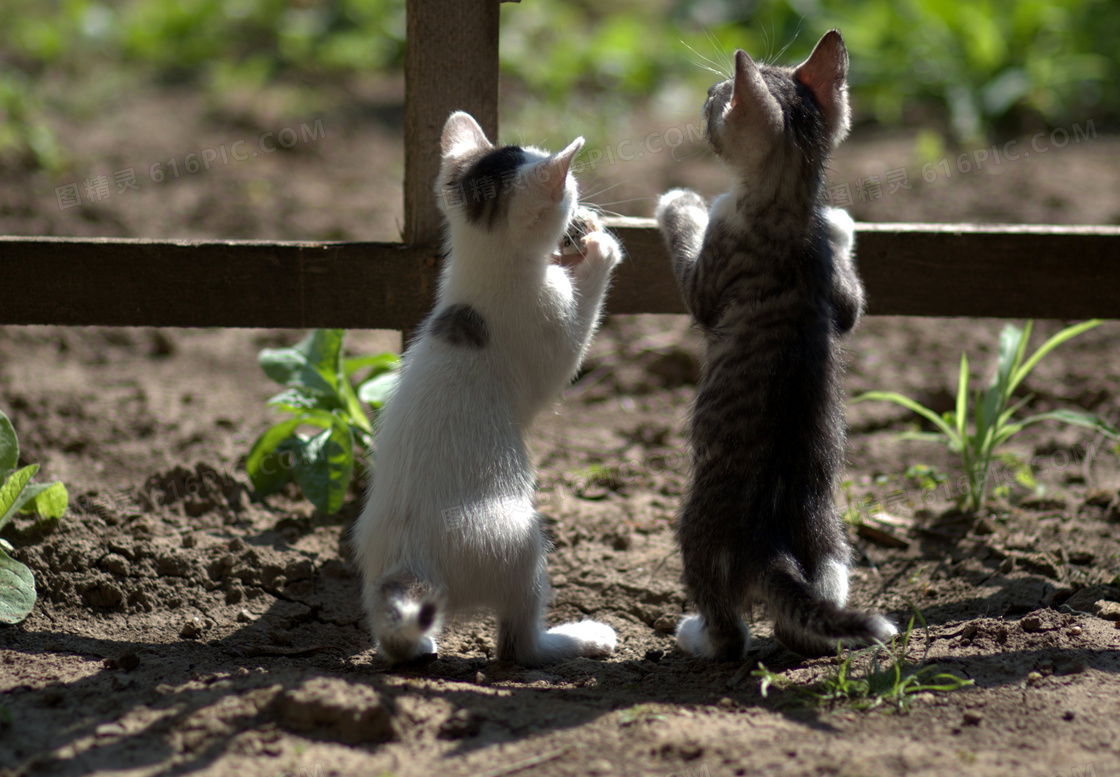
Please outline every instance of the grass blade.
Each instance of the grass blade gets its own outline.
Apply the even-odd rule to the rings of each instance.
[[[1033,369],[1042,358],[1059,345],[1078,335],[1103,323],[1101,319],[1093,319],[1066,328],[1051,337],[1023,364],[1013,374],[1008,390],[1009,395]]]
[[[959,446],[961,443],[961,439],[956,430],[944,419],[933,411],[910,398],[896,392],[880,391],[870,391],[859,395],[849,400],[853,404],[864,401],[888,401],[906,408],[924,417],[936,426],[946,437],[950,443]]]

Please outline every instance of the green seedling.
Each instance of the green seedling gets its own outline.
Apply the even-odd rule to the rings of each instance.
[[[1089,428],[1114,439],[1119,437],[1117,430],[1100,417],[1087,413],[1064,409],[1041,413],[1020,419],[1014,417],[1031,399],[1030,395],[1013,402],[1013,393],[1045,355],[1066,341],[1100,324],[1099,318],[1062,329],[1027,358],[1026,351],[1033,324],[1030,320],[1023,329],[1007,323],[1000,336],[997,368],[987,388],[971,391],[973,405],[970,412],[969,360],[962,351],[955,409],[941,415],[898,392],[870,391],[853,398],[852,403],[871,400],[892,402],[917,413],[934,425],[937,431],[913,431],[903,434],[903,438],[941,443],[959,456],[969,484],[968,492],[964,496],[964,508],[979,511],[985,498],[990,467],[1001,446],[1028,426],[1044,421],[1056,421]]]
[[[33,514],[37,516],[36,528],[50,528],[64,515],[68,504],[68,493],[63,483],[35,484],[29,482],[39,469],[39,464],[32,464],[18,469],[19,451],[17,436],[9,418],[0,411],[0,484],[0,530],[17,514]],[[7,541],[0,539],[0,623],[11,624],[19,623],[29,615],[36,601],[35,577],[29,568],[9,555],[13,548]]]
[[[397,382],[399,358],[391,353],[346,360],[342,354],[343,329],[316,329],[295,347],[261,350],[258,361],[267,375],[286,389],[268,400],[267,404],[290,416],[266,430],[251,447],[246,466],[253,489],[260,497],[278,492],[292,479],[316,508],[329,514],[340,510],[353,473],[356,448],[363,457],[371,449],[373,420]],[[372,409],[372,417],[365,412],[363,401]]]
[[[844,705],[863,710],[883,708],[899,712],[907,712],[911,699],[918,694],[955,691],[973,685],[973,681],[961,678],[949,673],[939,673],[936,666],[924,664],[925,657],[916,663],[907,658],[916,617],[921,618],[920,614],[911,617],[906,631],[895,639],[891,646],[880,644],[844,655],[838,646],[839,667],[823,680],[804,688],[796,688],[789,679],[768,669],[762,664],[751,674],[760,679],[760,694],[766,698],[771,688],[791,691],[796,698],[809,705],[833,707]],[[860,671],[861,659],[869,655],[871,659],[865,671]]]

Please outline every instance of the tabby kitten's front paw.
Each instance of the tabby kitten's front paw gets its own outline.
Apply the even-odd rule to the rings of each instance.
[[[682,218],[690,221],[701,222],[707,222],[707,208],[702,197],[695,192],[685,189],[673,189],[662,195],[659,199],[655,214],[658,225],[663,231],[668,230],[674,231],[677,224]]]

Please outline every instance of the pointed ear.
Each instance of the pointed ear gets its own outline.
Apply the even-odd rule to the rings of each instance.
[[[771,125],[781,126],[781,108],[771,93],[753,59],[744,50],[737,50],[735,56],[735,70],[733,90],[730,112],[734,115],[746,111],[748,115],[764,116]]]
[[[848,104],[846,78],[849,60],[844,42],[839,32],[835,29],[826,33],[818,43],[809,58],[795,69],[795,78],[811,91],[819,104],[832,134],[834,144],[839,143],[847,133],[850,125],[850,112]]]
[[[488,150],[494,148],[482,129],[474,119],[466,112],[459,111],[452,114],[446,122],[443,130],[441,142],[441,150],[444,157],[451,155],[460,156],[465,153],[477,150]]]
[[[563,150],[536,164],[530,176],[532,181],[539,186],[553,202],[558,202],[563,198],[567,177],[572,161],[582,148],[585,142],[583,137],[579,137]]]

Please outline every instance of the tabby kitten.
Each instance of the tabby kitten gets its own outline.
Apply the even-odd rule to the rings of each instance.
[[[617,640],[610,626],[588,620],[545,629],[542,616],[550,593],[545,560],[547,545],[534,504],[534,470],[524,438],[533,420],[575,376],[596,327],[611,272],[622,256],[616,240],[601,230],[581,237],[579,254],[560,266],[560,246],[577,206],[577,186],[569,167],[584,142],[581,137],[557,154],[517,146],[495,147],[470,115],[460,112],[450,116],[442,133],[442,162],[435,191],[447,221],[446,251],[436,305],[403,357],[398,387],[378,416],[375,475],[363,510],[354,528],[354,545],[363,576],[363,601],[372,633],[386,657],[397,662],[436,652],[436,638],[449,614],[485,608],[497,613],[497,658],[535,666],[578,656],[603,657],[613,652]]]
[[[740,611],[759,600],[768,605],[780,643],[810,656],[835,650],[837,644],[889,639],[897,630],[886,618],[845,608],[851,550],[832,496],[845,451],[840,338],[857,323],[863,304],[862,287],[852,263],[853,223],[846,213],[823,206],[823,170],[829,155],[850,129],[846,79],[848,56],[839,32],[824,35],[809,58],[796,68],[758,65],[743,51],[736,51],[734,76],[710,88],[704,110],[709,147],[737,174],[733,188],[707,207],[695,192],[674,189],[661,197],[656,212],[683,298],[705,337],[707,355],[691,418],[693,474],[677,525],[687,587],[699,614],[682,619],[676,641],[688,653],[714,659],[741,660],[750,642]]]

